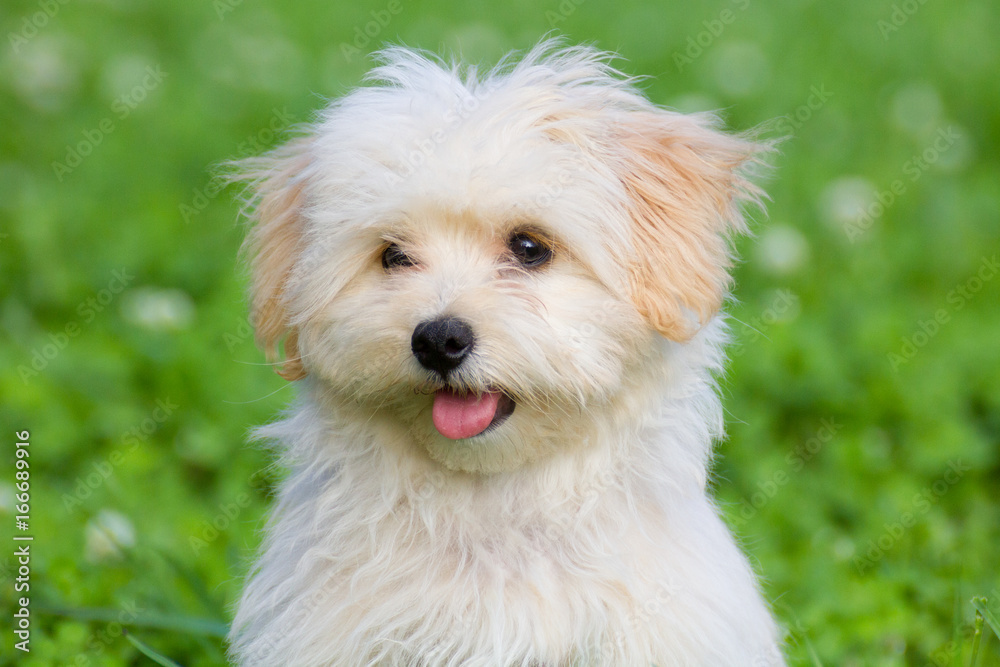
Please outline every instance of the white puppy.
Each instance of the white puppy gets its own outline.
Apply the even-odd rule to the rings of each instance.
[[[723,434],[722,411],[712,375],[721,371],[725,333],[717,312],[729,289],[730,233],[745,231],[741,207],[763,195],[747,178],[767,144],[719,132],[711,115],[683,115],[653,106],[599,51],[546,44],[485,74],[458,70],[403,48],[388,49],[366,86],[333,103],[305,136],[244,167],[255,224],[248,242],[253,274],[253,318],[259,341],[273,358],[284,340],[283,376],[298,383],[299,396],[286,419],[259,430],[276,443],[291,474],[282,485],[259,560],[246,585],[230,637],[233,660],[246,666],[687,666],[782,665],[777,631],[751,570],[705,492],[713,441]]]

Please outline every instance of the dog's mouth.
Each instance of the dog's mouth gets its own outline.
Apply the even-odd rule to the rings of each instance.
[[[459,392],[447,387],[434,392],[432,412],[432,420],[436,429],[444,437],[455,440],[474,437],[500,425],[512,414],[516,405],[511,398],[501,391],[491,390],[479,394]]]

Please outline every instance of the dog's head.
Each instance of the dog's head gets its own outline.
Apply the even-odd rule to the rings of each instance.
[[[453,469],[486,473],[512,469],[582,439],[588,420],[635,390],[636,371],[652,360],[660,337],[683,344],[714,316],[729,288],[730,234],[745,230],[740,206],[762,194],[744,176],[766,145],[719,132],[710,115],[683,115],[655,107],[607,63],[607,55],[585,48],[557,49],[545,43],[518,62],[507,61],[480,80],[405,49],[388,49],[371,83],[331,105],[306,136],[248,164],[256,222],[248,242],[253,271],[252,316],[259,341],[273,359],[284,340],[283,376],[292,381],[310,375],[337,404]]]

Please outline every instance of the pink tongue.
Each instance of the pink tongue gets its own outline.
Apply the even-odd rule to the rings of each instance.
[[[487,392],[478,397],[474,394],[460,395],[447,388],[435,393],[432,411],[432,419],[435,426],[442,435],[450,439],[464,439],[480,434],[487,428],[495,416],[500,396],[500,392]]]

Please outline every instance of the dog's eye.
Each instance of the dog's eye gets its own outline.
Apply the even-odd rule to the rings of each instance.
[[[535,237],[524,233],[516,233],[508,240],[508,247],[514,256],[521,265],[528,268],[538,267],[548,262],[553,254],[551,248]]]
[[[383,251],[381,257],[382,265],[384,269],[389,270],[396,268],[413,266],[414,262],[396,243],[390,243]]]

